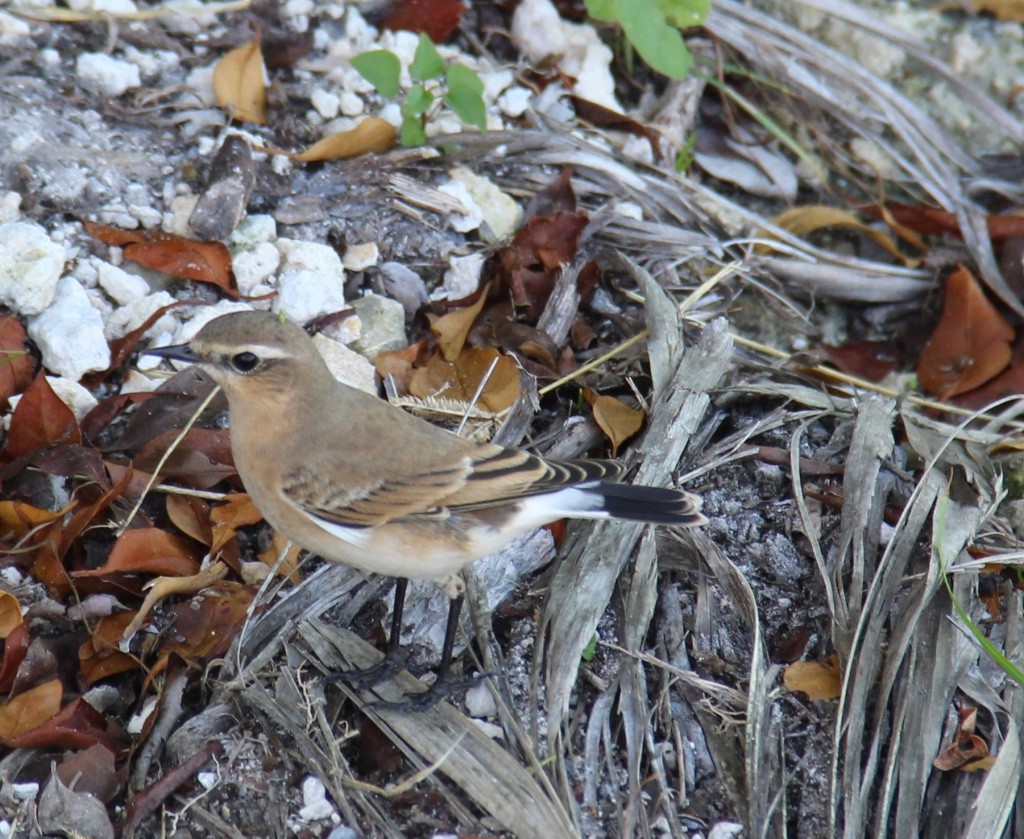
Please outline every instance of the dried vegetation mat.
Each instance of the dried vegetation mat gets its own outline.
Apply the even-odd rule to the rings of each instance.
[[[532,233],[503,250],[494,286],[531,314],[509,326],[479,299],[434,321],[423,343],[377,362],[405,400],[443,391],[430,410],[471,416],[470,429],[562,457],[619,444],[637,483],[682,483],[705,498],[706,529],[674,533],[618,523],[569,527],[555,564],[546,533],[470,570],[463,668],[486,675],[470,699],[412,713],[373,706],[420,688],[409,673],[364,690],[322,676],[373,663],[388,583],[309,562],[253,534],[259,516],[243,498],[216,496],[217,519],[195,497],[167,496],[166,517],[206,549],[234,544],[225,564],[201,568],[195,545],[152,526],[146,540],[162,540],[158,562],[125,532],[104,565],[68,574],[61,563],[97,526],[128,515],[144,484],[128,469],[102,475],[88,440],[131,454],[137,470],[217,483],[231,474],[222,429],[196,428],[170,466],[159,460],[177,431],[143,437],[136,425],[110,425],[121,403],[79,429],[39,386],[23,395],[6,439],[5,481],[25,467],[94,479],[93,494],[59,526],[28,506],[2,508],[11,557],[30,557],[26,586],[7,593],[0,686],[10,692],[31,644],[21,606],[116,586],[140,600],[139,573],[164,578],[145,607],[91,622],[72,677],[90,685],[125,673],[156,708],[134,741],[111,719],[63,699],[58,664],[0,709],[4,779],[36,760],[88,745],[105,749],[102,766],[60,760],[33,817],[44,831],[80,803],[70,778],[90,774],[136,790],[120,828],[155,835],[154,820],[217,836],[285,835],[293,829],[301,782],[317,778],[341,822],[363,835],[670,836],[876,836],[1024,836],[1020,791],[1022,714],[1019,459],[1020,273],[999,260],[1022,235],[993,196],[1021,199],[1019,183],[1001,179],[910,98],[866,67],[777,17],[736,2],[717,0],[693,51],[728,71],[669,85],[645,119],[662,133],[661,164],[624,159],[598,128],[582,132],[533,113],[520,128],[440,137],[445,165],[465,165],[519,198],[541,196]],[[898,48],[1016,148],[1024,138],[1021,122],[884,23],[858,15],[847,23]],[[444,215],[444,196],[430,187],[436,158],[395,151],[379,156],[371,174],[382,205]],[[162,395],[161,411],[201,413],[205,395],[187,375]],[[696,157],[721,177],[702,181],[668,167],[697,131]],[[441,610],[426,591],[409,630],[427,650]],[[820,202],[779,213],[776,203],[817,171]],[[853,139],[885,151],[884,174],[849,154]],[[603,317],[578,294],[598,272],[607,298]],[[775,6],[848,17],[847,5],[805,0]],[[726,172],[753,171],[761,197],[741,196]],[[148,620],[163,625],[144,649],[121,644]],[[257,573],[243,559],[256,544],[277,573]],[[564,372],[583,396],[552,402]],[[588,368],[560,352],[600,345]],[[698,102],[736,106],[695,123]],[[516,351],[533,377],[500,367]],[[944,291],[942,316],[930,310],[937,275]],[[915,368],[921,390],[892,371]],[[725,121],[716,145],[711,117]],[[206,788],[187,785],[202,768]]]

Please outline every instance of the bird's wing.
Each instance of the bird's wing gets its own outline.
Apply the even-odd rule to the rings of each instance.
[[[286,479],[282,488],[285,497],[308,514],[338,524],[359,527],[372,526],[400,520],[440,519],[456,512],[500,506],[522,498],[555,491],[569,486],[615,478],[622,472],[621,466],[615,462],[598,460],[548,461],[521,450],[485,445],[447,464],[413,474],[393,475],[354,490],[331,485],[312,469],[302,469]]]

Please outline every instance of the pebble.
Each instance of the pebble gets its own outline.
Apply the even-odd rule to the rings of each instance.
[[[19,221],[0,224],[0,302],[22,315],[37,315],[53,302],[59,280],[63,272],[66,259],[66,252],[63,246],[52,241],[42,226],[30,221]]]
[[[342,261],[344,268],[348,271],[362,271],[377,264],[380,256],[379,246],[373,242],[353,244],[347,247]]]
[[[131,62],[120,60],[101,53],[81,53],[76,60],[76,72],[83,85],[111,97],[119,96],[128,90],[142,85],[139,67]]]
[[[61,279],[57,285],[55,299],[43,312],[29,319],[28,333],[40,350],[44,367],[76,383],[86,373],[107,369],[111,362],[110,352],[104,333],[104,322],[102,316],[91,304],[84,288],[78,281],[69,276]]]
[[[450,268],[445,272],[443,285],[436,290],[432,298],[436,299],[459,300],[471,295],[478,289],[481,275],[486,258],[483,253],[464,256],[452,256],[449,261]]]
[[[334,808],[327,799],[325,787],[321,781],[313,776],[309,776],[302,781],[303,806],[299,812],[299,819],[304,822],[316,821],[329,818],[335,813]]]
[[[322,315],[342,310],[346,305],[344,294],[345,271],[340,258],[332,247],[319,243],[283,238],[276,241],[282,260],[282,266],[278,274],[278,284],[279,294],[273,304],[274,311],[283,313],[290,319],[298,323],[305,323]]]
[[[362,325],[360,335],[352,344],[353,348],[372,360],[379,351],[401,349],[408,345],[405,329],[405,309],[398,301],[375,294],[368,294],[354,301],[351,305],[358,315]]]
[[[336,341],[321,334],[316,334],[313,339],[314,343],[336,379],[350,386],[376,395],[375,368],[367,358]]]

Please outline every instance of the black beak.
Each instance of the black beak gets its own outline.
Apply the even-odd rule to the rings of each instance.
[[[143,350],[142,354],[155,356],[194,363],[202,360],[193,352],[188,344],[174,345]]]

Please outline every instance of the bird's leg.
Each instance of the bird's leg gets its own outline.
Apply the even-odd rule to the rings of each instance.
[[[405,666],[405,657],[400,648],[400,643],[404,606],[409,581],[405,578],[396,578],[394,593],[393,611],[390,630],[384,658],[367,668],[327,675],[326,680],[331,681],[340,681],[362,687],[370,687],[382,681]]]

